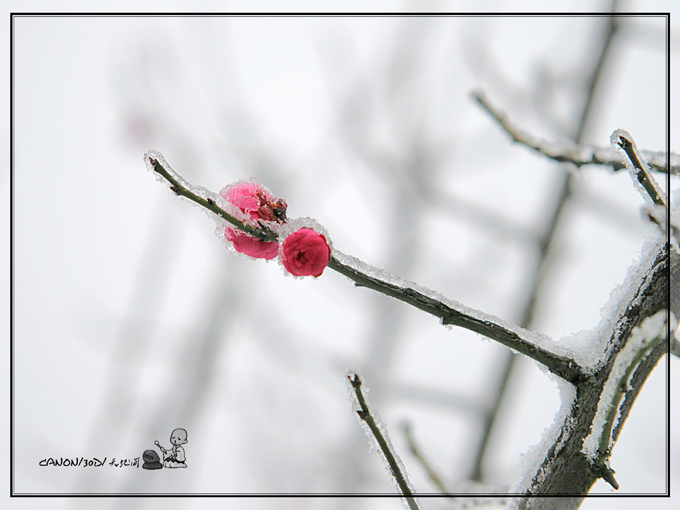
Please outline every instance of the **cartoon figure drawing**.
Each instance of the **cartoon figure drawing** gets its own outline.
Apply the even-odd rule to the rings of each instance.
[[[160,445],[159,441],[156,440],[154,444],[159,447],[163,454],[164,459],[163,466],[167,468],[186,468],[186,459],[184,450],[181,445],[188,443],[187,431],[181,428],[177,428],[171,433],[170,441],[174,446],[169,450],[167,450]]]

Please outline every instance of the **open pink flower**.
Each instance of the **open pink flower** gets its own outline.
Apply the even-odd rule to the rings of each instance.
[[[309,228],[302,228],[287,236],[284,240],[281,247],[281,261],[286,270],[295,276],[320,276],[329,262],[331,254],[331,250],[325,237],[321,234]]]
[[[249,180],[230,185],[220,191],[220,196],[233,204],[249,217],[252,225],[257,226],[257,220],[274,221],[281,223],[286,222],[286,213],[287,203],[282,199],[276,198],[271,192],[258,182],[254,180]],[[279,249],[278,242],[264,242],[234,227],[225,227],[225,236],[227,240],[231,241],[235,250],[255,258],[273,259],[277,256]]]

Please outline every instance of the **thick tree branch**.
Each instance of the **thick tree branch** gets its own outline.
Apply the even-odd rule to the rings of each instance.
[[[664,244],[642,273],[641,281],[629,283],[638,287],[616,319],[608,343],[607,355],[600,369],[590,380],[584,380],[576,385],[576,398],[571,407],[570,413],[562,427],[558,440],[552,445],[527,490],[527,495],[560,495],[573,497],[556,500],[549,498],[523,498],[517,508],[527,510],[560,508],[566,510],[577,509],[597,479],[602,478],[617,487],[612,471],[608,464],[608,458],[634,402],[644,383],[667,350],[667,341],[657,341],[644,345],[639,359],[633,358],[634,365],[624,363],[624,367],[634,366],[627,383],[622,401],[616,403],[618,419],[611,435],[610,447],[604,452],[598,450],[594,456],[584,443],[592,431],[595,424],[608,412],[605,406],[599,407],[607,384],[618,384],[621,378],[617,362],[620,356],[626,356],[626,346],[636,338],[636,332],[646,318],[654,316],[668,306],[668,292],[669,244]],[[672,250],[669,255],[676,258],[678,254]],[[606,433],[608,429],[605,421],[602,430]]]
[[[593,165],[610,166],[615,170],[624,170],[626,166],[619,153],[614,148],[577,145],[570,141],[564,141],[552,144],[514,126],[507,117],[494,107],[481,92],[474,92],[473,97],[494,119],[505,132],[511,137],[513,141],[522,144],[555,161],[565,163],[571,163],[578,167],[585,165]],[[652,171],[680,175],[680,155],[671,152],[670,161],[667,152],[657,152],[642,150],[641,155],[649,165]]]

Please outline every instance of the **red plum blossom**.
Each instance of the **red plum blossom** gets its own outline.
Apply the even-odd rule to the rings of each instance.
[[[257,220],[270,221],[281,223],[286,222],[286,202],[282,199],[277,198],[266,188],[254,179],[235,183],[226,187],[220,191],[220,196],[225,199],[245,213],[252,225],[257,226]],[[279,247],[277,242],[264,242],[236,228],[228,226],[224,231],[226,239],[232,243],[236,251],[255,258],[273,259],[278,255]]]
[[[331,249],[324,235],[309,228],[300,228],[286,237],[283,241],[281,247],[281,261],[286,270],[294,276],[312,276],[317,277],[321,275],[328,264],[331,256]]]

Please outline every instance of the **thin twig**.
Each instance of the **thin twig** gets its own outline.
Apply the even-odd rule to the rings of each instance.
[[[194,202],[221,217],[239,229],[258,239],[268,242],[278,240],[278,235],[262,221],[258,222],[259,228],[248,224],[240,220],[227,212],[216,204],[215,198],[209,197],[203,197],[192,191],[181,177],[169,166],[160,153],[154,151],[150,151],[145,154],[145,160],[157,174],[166,180],[170,185],[170,189],[177,195],[182,196]]]
[[[582,368],[572,359],[554,353],[538,345],[536,334],[519,327],[511,327],[496,317],[471,309],[452,301],[447,302],[427,295],[433,292],[379,270],[334,249],[333,255],[328,266],[354,281],[356,285],[372,289],[409,304],[441,319],[442,324],[462,327],[498,342],[539,362],[555,374],[569,382],[576,383],[588,377]]]
[[[610,166],[616,171],[626,169],[625,164],[617,151],[612,148],[577,145],[570,141],[565,141],[558,144],[552,144],[536,137],[531,134],[516,127],[497,109],[491,105],[482,92],[474,92],[472,96],[497,122],[504,131],[511,137],[513,141],[522,144],[555,161],[565,163],[571,163],[578,167],[585,165],[593,165]],[[671,152],[670,163],[667,153],[642,150],[642,155],[653,171],[675,175],[680,175],[680,155]]]
[[[652,176],[649,172],[645,163],[641,156],[631,135],[626,130],[616,130],[612,135],[612,142],[619,146],[625,153],[633,166],[635,175],[637,179],[655,204],[663,207],[668,211],[668,205],[667,198]]]
[[[398,462],[395,456],[391,450],[386,439],[374,419],[367,404],[361,388],[362,382],[357,373],[349,373],[347,377],[353,389],[356,396],[356,401],[360,408],[356,410],[357,414],[369,428],[379,447],[402,494],[406,500],[411,510],[420,510],[406,478],[405,474],[401,470]]]
[[[458,326],[478,333],[526,355],[544,365],[552,372],[570,382],[575,383],[587,377],[583,369],[571,359],[557,354],[539,345],[540,341],[545,339],[525,329],[508,325],[498,318],[469,308],[459,303],[449,300],[445,303],[442,297],[424,288],[373,267],[334,249],[328,267],[344,275],[354,281],[356,285],[366,287],[392,297],[409,304],[441,319],[443,325]],[[276,234],[261,223],[261,229],[245,224],[221,208],[213,198],[201,196],[191,190],[192,186],[187,183],[179,175],[172,171],[159,153],[147,153],[147,160],[155,172],[169,182],[172,190],[177,194],[183,196],[233,224],[238,228],[260,239],[269,241],[277,239]]]

